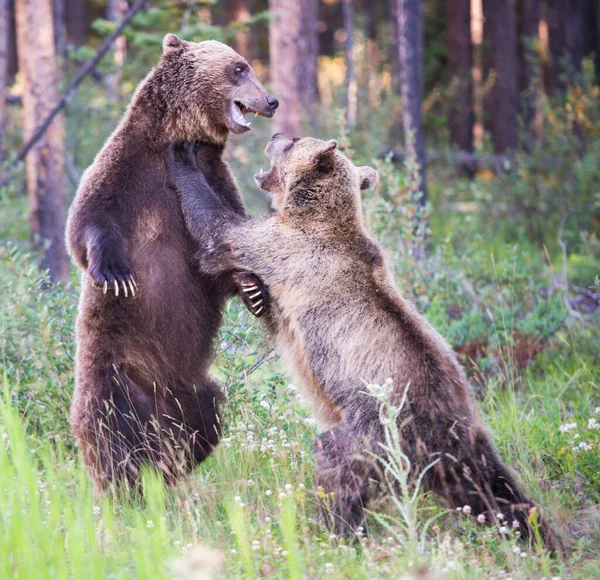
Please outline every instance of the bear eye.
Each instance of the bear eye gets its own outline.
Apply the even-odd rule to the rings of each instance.
[[[235,66],[234,71],[236,75],[241,75],[244,71],[244,67],[239,65],[237,66]]]

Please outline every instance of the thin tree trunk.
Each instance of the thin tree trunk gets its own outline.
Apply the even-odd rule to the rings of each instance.
[[[448,4],[447,23],[449,68],[451,76],[451,94],[449,126],[451,143],[463,151],[473,152],[473,127],[474,121],[473,98],[473,47],[471,37],[471,11],[470,0],[450,0]]]
[[[316,109],[319,96],[318,85],[318,71],[319,37],[318,29],[319,15],[319,0],[300,0],[301,8],[301,32],[298,39],[299,65],[298,69],[300,97],[304,113],[313,129],[316,129]]]
[[[486,108],[487,124],[492,134],[495,153],[503,153],[509,149],[517,147],[518,143],[518,78],[516,24],[514,5],[514,0],[483,0],[484,28],[484,37],[488,54],[486,59],[488,72],[493,71],[494,75],[494,81],[486,100]]]
[[[0,163],[4,161],[6,154],[5,147],[8,124],[8,115],[6,97],[8,84],[9,44],[9,19],[8,0],[0,0]]]
[[[67,0],[53,0],[54,33],[55,44],[57,57],[62,58],[66,55],[66,8],[65,4]]]
[[[550,94],[564,91],[566,86],[565,79],[569,72],[570,63],[568,58],[571,51],[571,38],[570,40],[572,12],[571,11],[571,0],[546,0],[547,10],[546,8],[548,30],[549,48],[549,54],[548,89]]]
[[[215,23],[219,25],[230,25],[234,23],[241,23],[247,20],[251,17],[254,6],[254,0],[226,0],[218,3],[215,12],[216,17]],[[245,58],[249,60],[255,55],[256,51],[255,42],[251,30],[245,27],[240,27],[235,36],[231,42],[232,47]]]
[[[27,187],[29,196],[31,233],[34,242],[43,252],[41,267],[49,270],[52,282],[65,281],[69,275],[63,235],[65,218],[62,195],[63,175],[63,117],[57,116],[47,131],[30,152],[26,160]],[[20,71],[23,81],[23,112],[25,141],[29,138],[58,101],[57,86],[57,73],[51,0],[16,0],[17,39]]]
[[[401,68],[401,89],[403,110],[402,115],[406,155],[414,158],[419,166],[419,189],[421,194],[420,202],[423,206],[426,202],[426,176],[424,134],[422,114],[423,86],[423,8],[421,0],[398,0],[399,59]]]
[[[342,6],[344,26],[346,35],[345,44],[346,70],[346,79],[345,79],[347,91],[346,102],[347,124],[351,127],[355,126],[357,118],[357,87],[354,58],[354,12],[352,4],[352,0],[342,0]]]
[[[370,106],[374,108],[378,106],[380,102],[381,86],[381,73],[380,69],[381,61],[381,54],[378,39],[378,24],[381,19],[381,13],[367,0],[364,7],[364,12],[367,18],[367,55],[368,77],[369,101]]]
[[[271,82],[274,88],[275,96],[280,100],[280,107],[274,118],[274,131],[283,133],[290,138],[300,134],[301,120],[301,109],[299,79],[297,73],[299,65],[298,58],[298,38],[301,28],[301,4],[293,0],[269,0],[269,9],[273,14],[269,28]]]
[[[392,91],[397,95],[401,95],[401,83],[400,79],[401,71],[399,52],[398,23],[398,0],[388,0],[389,4],[390,20],[389,27],[390,25],[390,62],[391,84]]]
[[[520,0],[519,10],[519,89],[521,94],[520,105],[520,112],[529,137],[534,137],[533,125],[535,120],[538,91],[537,74],[537,54],[535,45],[539,38],[540,9],[539,0]]]
[[[85,2],[82,0],[68,0],[66,6],[66,29],[69,42],[76,47],[80,47],[84,44],[86,31],[87,31],[87,22],[85,6]]]
[[[291,137],[300,135],[303,118],[314,119],[314,107],[317,91],[316,77],[318,52],[317,24],[318,20],[317,14],[318,6],[316,0],[269,0],[269,9],[274,15],[270,22],[269,31],[271,80],[274,88],[274,94],[280,101],[280,108],[274,118],[274,129]]]
[[[126,57],[127,47],[125,35],[121,35],[116,40],[114,44],[113,59],[113,71],[105,76],[105,83],[107,95],[107,99],[109,103],[116,103],[122,100],[122,69]],[[116,23],[120,22],[129,9],[127,0],[108,0],[106,15],[107,20]]]

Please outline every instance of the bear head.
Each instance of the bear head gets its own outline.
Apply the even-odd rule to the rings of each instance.
[[[265,152],[271,163],[270,169],[255,175],[255,180],[258,186],[271,194],[273,208],[279,211],[294,214],[311,215],[316,219],[320,218],[331,221],[334,216],[349,216],[354,218],[361,215],[360,191],[374,186],[378,180],[377,170],[367,166],[358,167],[347,157],[338,150],[338,143],[334,140],[325,141],[308,137],[289,140],[281,134],[275,134],[267,146]]]
[[[147,85],[147,97],[162,114],[166,140],[171,142],[187,140],[206,140],[223,143],[230,132],[242,133],[250,130],[251,123],[243,116],[248,112],[265,117],[272,117],[279,104],[276,98],[270,95],[262,85],[253,69],[244,58],[227,45],[214,40],[203,41],[198,43],[185,41],[173,34],[168,34],[164,37],[162,58],[149,77]]]

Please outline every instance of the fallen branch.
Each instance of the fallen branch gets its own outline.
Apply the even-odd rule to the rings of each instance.
[[[115,40],[122,34],[123,30],[132,19],[143,7],[148,0],[137,0],[114,30],[105,40],[94,56],[84,64],[76,76],[71,82],[59,101],[44,121],[37,128],[30,139],[21,149],[10,163],[6,169],[7,175],[0,182],[0,189],[10,180],[10,174],[25,158],[29,152],[47,130],[58,113],[69,104],[78,87],[85,78],[94,71],[100,61],[110,49]]]

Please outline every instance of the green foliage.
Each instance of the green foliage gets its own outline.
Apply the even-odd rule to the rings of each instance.
[[[52,287],[47,276],[39,271],[32,257],[19,251],[15,245],[0,248],[0,261],[3,283],[3,297],[0,303],[0,365],[11,387],[10,396],[15,406],[30,425],[31,431],[41,438],[70,438],[68,427],[69,408],[73,386],[73,365],[74,349],[73,334],[76,305],[71,288],[59,286]]]
[[[600,88],[597,84],[595,70],[591,60],[585,60],[579,84],[571,84],[565,93],[552,98],[541,99],[540,108],[542,132],[537,140],[525,135],[526,147],[516,152],[511,170],[492,183],[488,192],[490,204],[504,203],[501,226],[517,232],[523,231],[540,245],[554,246],[563,222],[564,228],[563,236],[571,251],[581,249],[581,232],[598,233],[600,226],[600,173],[597,168],[600,154]]]

